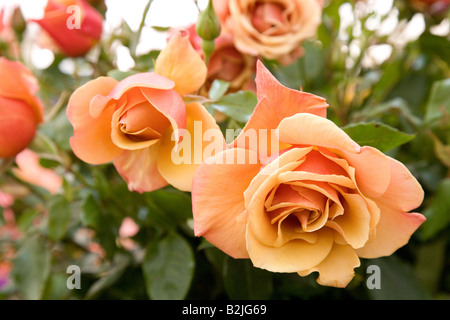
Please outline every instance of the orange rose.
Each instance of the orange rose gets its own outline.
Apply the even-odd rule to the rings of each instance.
[[[195,102],[185,105],[182,96],[198,90],[204,83],[206,76],[206,67],[200,56],[190,45],[188,33],[182,30],[173,36],[157,58],[154,72],[142,73],[130,76],[119,82],[109,77],[101,77],[91,81],[75,91],[69,100],[67,115],[74,128],[74,135],[70,141],[73,151],[80,159],[92,164],[106,163],[112,160],[119,173],[127,182],[130,190],[141,192],[154,190],[165,186],[169,183],[182,190],[190,190],[193,174],[199,163],[198,158],[207,144],[199,146],[195,123],[201,123],[200,134],[209,129],[221,132],[213,118],[201,104]],[[182,140],[184,149],[188,134],[190,139],[192,151],[191,155],[198,161],[177,163],[173,161],[173,152]]]
[[[45,9],[44,17],[35,21],[45,30],[56,43],[58,47],[64,54],[74,57],[81,56],[85,54],[100,40],[102,32],[102,27],[103,19],[101,15],[84,0],[49,0]]]
[[[259,103],[243,131],[233,144],[233,148],[218,154],[200,166],[194,178],[192,190],[195,235],[201,236],[234,258],[250,258],[254,266],[276,272],[296,272],[303,277],[315,271],[319,273],[318,282],[323,285],[345,287],[354,276],[354,268],[360,265],[359,258],[373,258],[388,255],[407,243],[411,235],[425,219],[420,213],[406,213],[421,204],[424,194],[422,188],[404,165],[371,147],[361,147],[331,121],[324,118],[327,105],[323,98],[283,87],[259,62],[256,83]],[[265,158],[260,153],[269,148],[260,142],[246,147],[243,140],[248,132],[255,129],[278,129],[280,151]],[[234,160],[239,158],[248,160],[239,162],[227,162],[222,159]],[[261,159],[261,162],[250,162],[251,158]]]
[[[261,56],[268,59],[278,60],[283,63],[288,63],[302,54],[301,42],[314,36],[321,21],[321,8],[320,1],[314,0],[278,0],[272,1],[266,0],[260,1],[252,0],[248,1],[238,0],[214,0],[214,7],[219,18],[222,22],[225,31],[233,35],[237,49],[245,53],[256,56]]]
[[[38,125],[43,119],[43,107],[41,102],[35,95],[38,90],[37,81],[32,74],[22,63],[8,60],[0,56],[0,158],[8,158],[13,157],[27,146],[33,139]]]
[[[230,82],[230,88],[232,91],[243,90],[252,90],[254,86],[253,83],[253,78],[256,68],[256,58],[252,56],[244,54],[236,49],[232,35],[223,32],[219,37],[215,39],[215,48],[211,55],[209,60],[207,78],[205,87],[208,89],[210,85],[214,80],[218,79]],[[187,28],[190,35],[190,40],[193,47],[203,58],[204,54],[202,48],[202,40],[195,31],[196,25],[194,24]]]

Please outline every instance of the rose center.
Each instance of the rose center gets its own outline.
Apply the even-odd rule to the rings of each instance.
[[[128,138],[134,141],[147,141],[161,138],[162,134],[170,125],[169,120],[165,117],[148,102],[143,102],[131,108],[122,115],[119,120],[119,128],[122,133],[128,136]]]
[[[251,21],[253,26],[258,32],[263,33],[269,35],[278,35],[284,32],[282,27],[289,23],[289,15],[281,4],[277,3],[269,2],[257,2],[255,5]]]

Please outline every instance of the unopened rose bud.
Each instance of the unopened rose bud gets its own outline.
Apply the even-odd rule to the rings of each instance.
[[[25,31],[26,27],[26,22],[24,18],[20,9],[21,8],[16,8],[12,16],[11,25],[16,35],[21,36],[24,31]]]
[[[215,12],[213,7],[212,0],[209,0],[208,4],[205,10],[202,11],[199,16],[196,27],[196,32],[203,40],[207,40],[212,41],[220,35],[221,31],[221,24],[219,19]]]
[[[37,81],[29,70],[21,62],[7,60],[6,58],[0,56],[0,158],[12,158],[30,144],[34,137],[39,123],[43,121],[43,106],[36,94],[38,90]]]

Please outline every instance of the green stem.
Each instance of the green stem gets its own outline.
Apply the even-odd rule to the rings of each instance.
[[[143,28],[145,25],[145,21],[152,2],[152,0],[149,0],[144,10],[142,18],[138,29],[135,35],[130,44],[130,53],[133,58],[136,58],[136,51],[142,32]]]

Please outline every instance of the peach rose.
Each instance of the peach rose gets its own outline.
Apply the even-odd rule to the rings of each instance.
[[[213,81],[218,79],[230,82],[230,88],[232,91],[245,90],[252,90],[254,86],[253,81],[254,74],[256,70],[256,58],[245,54],[237,50],[234,44],[233,38],[230,34],[222,33],[219,37],[215,39],[215,47],[210,57],[208,67],[207,79],[205,84],[205,88],[208,89]],[[193,47],[203,58],[204,54],[202,48],[202,40],[195,31],[195,24],[186,27],[190,35],[190,40]]]
[[[420,185],[404,165],[371,147],[361,147],[331,121],[325,118],[327,105],[324,99],[310,94],[289,89],[283,86],[259,62],[256,79],[258,103],[252,116],[241,134],[233,143],[234,147],[216,155],[200,166],[194,178],[192,190],[194,229],[196,236],[203,236],[210,242],[234,258],[250,258],[254,266],[274,272],[296,272],[303,277],[315,271],[319,273],[318,284],[344,288],[354,276],[354,268],[360,265],[360,258],[373,258],[388,255],[407,243],[411,235],[425,219],[423,215],[416,213],[406,213],[422,204],[424,194]],[[261,158],[261,152],[268,147],[258,143],[248,146],[244,144],[245,135],[253,129],[278,129],[280,152]],[[256,154],[262,162],[248,161]],[[239,158],[248,160],[227,162],[222,160]]]
[[[43,105],[36,95],[38,88],[37,81],[32,74],[22,63],[14,61],[10,61],[3,57],[0,57],[0,158],[9,158],[13,157],[27,146],[34,138],[38,124],[43,121]]]
[[[37,22],[48,34],[53,39],[60,50],[68,56],[75,57],[84,55],[101,39],[103,19],[101,15],[84,0],[49,0],[45,9],[44,17],[33,21]],[[69,9],[74,7],[74,10]],[[78,18],[77,14],[81,15]]]
[[[201,123],[203,132],[209,129],[221,132],[213,118],[201,104],[195,102],[185,105],[182,96],[198,90],[204,83],[206,76],[206,67],[200,56],[190,45],[188,33],[182,30],[171,38],[156,60],[155,71],[133,75],[119,82],[109,77],[101,77],[91,81],[76,90],[68,102],[67,115],[74,128],[74,135],[70,141],[74,153],[83,161],[93,164],[100,164],[112,161],[120,174],[127,182],[130,190],[141,192],[151,191],[171,184],[181,190],[190,190],[192,178],[199,161],[177,163],[172,160],[173,151],[184,137],[183,133],[190,134],[191,140],[192,156],[198,158],[207,144],[195,145],[196,141],[203,142],[196,137],[195,123]]]
[[[45,189],[52,194],[56,194],[61,190],[63,181],[62,182],[62,177],[52,170],[42,167],[39,162],[39,156],[34,152],[28,149],[26,149],[17,154],[15,161],[17,165],[17,168],[13,168],[13,171],[16,176],[23,181],[42,188]]]
[[[237,49],[245,53],[279,61],[286,64],[302,54],[301,42],[314,36],[321,21],[321,2],[316,0],[265,0],[261,1],[251,0],[214,0],[214,7],[223,26],[224,32],[230,32],[233,36]]]

